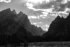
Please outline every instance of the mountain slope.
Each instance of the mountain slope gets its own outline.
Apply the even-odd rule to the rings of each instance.
[[[25,29],[23,25],[24,24],[21,24],[22,21],[19,22],[14,19],[18,16],[17,15],[13,13],[10,9],[7,9],[0,12],[0,45],[4,44],[5,43],[18,43],[23,42],[27,40],[28,40],[29,37],[33,35]]]
[[[57,16],[54,21],[53,20],[49,28],[48,32],[47,32],[44,34],[43,34],[42,38],[43,36],[44,40],[49,41],[70,41],[69,36],[70,38],[70,13],[69,16],[66,18],[61,17]]]
[[[40,27],[39,28],[35,26],[30,24],[31,24],[28,18],[27,15],[25,15],[24,13],[21,12],[17,14],[16,13],[15,10],[13,11],[10,10],[10,8],[9,9],[6,9],[0,12],[0,41],[1,43],[8,43],[9,42],[9,43],[20,43],[21,42],[29,41],[29,39],[31,40],[32,39],[34,41],[34,40],[36,41],[39,40],[41,37],[40,37],[43,34],[43,30]],[[32,38],[33,38],[33,39]]]
[[[41,36],[44,32],[41,28],[37,28],[36,26],[31,25],[31,24],[27,16],[28,15],[26,15],[21,12],[20,12],[17,17],[16,20],[16,21],[21,22],[21,25],[22,23],[24,27],[27,31],[31,32],[34,36],[36,35]],[[33,29],[32,30],[32,28],[33,28]]]

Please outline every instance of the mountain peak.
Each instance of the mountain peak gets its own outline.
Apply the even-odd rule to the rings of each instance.
[[[11,9],[9,8],[6,9],[2,11],[11,11]]]
[[[56,19],[60,19],[62,17],[58,16],[57,15]]]
[[[16,14],[16,11],[15,10],[11,11],[15,14]]]
[[[24,13],[20,11],[18,14],[20,15]]]
[[[9,8],[7,9],[5,10],[12,10]]]

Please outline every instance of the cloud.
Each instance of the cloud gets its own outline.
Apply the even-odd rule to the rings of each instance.
[[[40,9],[41,8],[44,7],[45,5],[41,5],[42,7],[39,7],[40,5],[36,5],[36,7],[38,6],[39,7],[39,9],[35,8],[33,4],[28,2],[26,3],[26,5],[28,9],[34,10],[33,11],[37,12],[37,11],[40,11],[42,14],[38,15],[38,18],[43,18],[43,19],[47,17],[47,15],[49,12],[52,12],[53,9],[55,9],[52,7],[52,8],[44,9],[44,8],[43,9]],[[48,0],[47,2],[49,2]],[[50,5],[47,5],[50,6]],[[46,7],[47,8],[47,7]]]
[[[32,23],[30,24],[37,25],[37,23],[36,23]]]
[[[44,19],[47,18],[48,14],[47,16],[47,12],[46,14],[43,14],[39,16]]]
[[[28,16],[29,19],[39,19],[39,16]]]
[[[36,12],[39,11],[43,12],[42,13],[41,15],[38,15],[39,18],[39,16],[43,18],[47,17],[47,13],[48,14],[50,11],[51,13],[54,8],[42,9],[40,9],[42,7],[38,7],[40,8],[38,9],[33,7],[35,6],[31,3],[27,2],[26,4],[27,8],[32,10]],[[36,5],[39,6],[41,5]],[[48,4],[48,6],[49,6],[49,5]]]
[[[10,0],[0,0],[0,2],[10,3],[12,1]]]
[[[49,25],[45,24],[44,26],[43,24],[41,28],[45,31],[48,31]]]
[[[39,27],[40,27],[37,22],[33,22],[35,23],[31,23],[31,24],[36,26]]]
[[[64,4],[68,3],[68,0],[62,0],[62,2],[60,3]]]
[[[36,5],[32,3],[28,2],[26,4],[27,8],[32,10],[36,12],[39,11],[43,14],[39,15],[40,17],[45,18],[47,17],[50,12],[51,15],[56,16],[59,14],[57,13],[62,13],[63,11],[64,15],[66,13],[67,15],[67,11],[70,11],[65,9],[68,8],[70,9],[70,5],[68,4],[70,4],[70,0],[43,0],[40,4],[36,4]],[[56,13],[57,15],[55,15]],[[51,14],[51,13],[52,13],[53,14]],[[55,13],[55,14],[54,15],[54,13]]]
[[[34,22],[30,24],[38,25],[43,24],[43,22]]]
[[[30,24],[34,25],[38,27],[41,27],[44,31],[48,31],[49,25],[47,24],[43,25],[45,24],[42,22],[35,22]]]

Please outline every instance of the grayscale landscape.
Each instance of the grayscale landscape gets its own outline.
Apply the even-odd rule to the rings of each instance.
[[[68,0],[0,0],[0,47],[69,47],[70,45],[70,1]]]

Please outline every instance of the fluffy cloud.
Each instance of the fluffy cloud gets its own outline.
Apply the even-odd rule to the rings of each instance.
[[[51,13],[52,13],[53,16],[58,16],[53,14],[56,13],[56,14],[64,12],[67,13],[67,11],[69,11],[68,9],[66,12],[66,8],[69,8],[70,10],[70,6],[69,3],[70,5],[70,0],[42,0],[44,1],[40,0],[43,1],[39,4],[36,4],[36,5],[32,3],[28,2],[26,4],[27,8],[32,10],[36,12],[39,11],[41,11],[43,13],[39,16],[44,18],[47,17],[48,14]]]
[[[47,24],[42,23],[44,22],[32,22],[34,23],[30,23],[38,27],[41,27],[44,31],[48,31],[49,25]]]
[[[37,16],[28,16],[29,19],[39,19],[41,17]]]
[[[48,31],[49,25],[45,24],[46,25],[42,25],[42,29],[45,31]]]
[[[60,3],[64,4],[68,3],[68,0],[62,0],[62,2]]]
[[[33,22],[35,23],[30,23],[38,27],[40,27],[40,24],[42,24],[42,22]]]
[[[30,23],[32,24],[37,26],[37,23]]]
[[[10,0],[0,0],[0,2],[10,3],[12,1]]]

